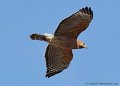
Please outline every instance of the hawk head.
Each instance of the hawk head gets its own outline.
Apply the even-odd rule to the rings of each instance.
[[[83,42],[79,40],[77,42],[77,46],[79,49],[83,48],[87,48],[86,44]]]

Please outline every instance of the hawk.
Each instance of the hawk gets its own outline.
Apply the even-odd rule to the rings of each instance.
[[[61,21],[59,25],[54,33],[54,35],[46,33],[42,35],[40,34],[36,34],[36,33],[31,35],[30,38],[33,40],[39,40],[44,41],[49,43],[47,47],[45,55],[47,71],[46,72],[46,77],[48,77],[48,78],[63,71],[64,69],[68,68],[69,65],[73,57],[72,49],[80,49],[85,48],[87,47],[84,42],[81,41],[77,39],[78,35],[85,30],[86,30],[86,29],[89,25],[89,24],[93,18],[93,12],[90,7],[86,7],[84,8],[83,8],[78,11],[67,18]]]

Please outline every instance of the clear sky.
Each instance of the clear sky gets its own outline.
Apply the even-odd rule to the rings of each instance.
[[[120,86],[120,0],[0,0],[0,86],[86,86],[91,85],[88,83],[94,83],[98,82],[105,83],[118,83]],[[45,74],[46,70],[44,54],[46,49],[47,43],[39,41],[31,41],[29,37],[31,33],[42,33],[40,34],[49,33],[53,33],[57,27],[60,21],[77,11],[81,8],[86,6],[90,6],[94,13],[94,17],[87,30],[82,33],[78,38],[85,42],[89,49],[73,50],[74,58],[70,64],[69,68],[58,74],[50,78],[45,78]],[[96,85],[99,86],[100,84]],[[103,86],[105,85],[100,85]]]

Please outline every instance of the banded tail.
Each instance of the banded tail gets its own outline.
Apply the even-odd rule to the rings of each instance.
[[[35,34],[37,33],[33,34],[29,37],[33,40],[36,40],[47,41],[46,36],[39,34]]]

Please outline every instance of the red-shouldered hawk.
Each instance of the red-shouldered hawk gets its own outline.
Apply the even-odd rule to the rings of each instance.
[[[55,32],[54,35],[50,34],[47,34],[47,33],[43,35],[37,34],[33,34],[30,36],[32,40],[42,40],[48,42],[49,44],[46,50],[45,56],[46,62],[47,71],[46,73],[46,77],[48,77],[48,78],[56,74],[61,72],[65,69],[68,68],[69,65],[73,57],[72,50],[73,49],[77,49],[86,48],[86,47],[85,43],[79,40],[77,40],[78,35],[83,31],[86,30],[86,29],[93,18],[93,12],[90,7],[86,7],[81,9],[80,10],[69,17],[65,19],[62,21],[61,22]]]

